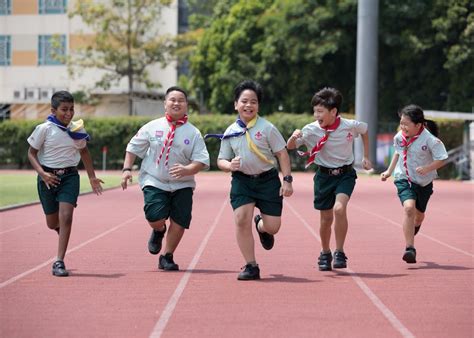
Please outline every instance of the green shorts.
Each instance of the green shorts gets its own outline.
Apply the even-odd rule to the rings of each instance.
[[[337,194],[343,193],[350,197],[354,189],[357,177],[356,171],[352,169],[347,172],[340,175],[331,175],[318,170],[314,176],[313,180],[314,184],[314,208],[318,210],[328,210],[333,208],[334,206]]]
[[[162,190],[152,186],[146,186],[142,189],[144,196],[144,210],[146,219],[150,222],[155,222],[159,220],[171,218],[175,222],[185,229],[189,229],[192,216],[193,192],[193,188],[184,188],[171,192]]]
[[[279,177],[278,171],[275,169],[271,170],[261,174],[257,177],[253,177],[239,172],[233,172],[232,176],[230,196],[231,205],[234,210],[243,205],[254,203],[261,213],[272,216],[281,216],[283,205],[283,198],[280,194],[281,183]]]
[[[44,213],[47,215],[56,213],[59,209],[59,203],[63,202],[71,204],[76,207],[80,189],[80,178],[78,172],[77,171],[62,175],[56,175],[59,177],[60,181],[59,185],[55,187],[50,186],[49,190],[46,185],[39,175],[37,178],[37,188],[39,197]]]
[[[427,205],[430,198],[433,192],[433,182],[423,187],[415,183],[409,184],[408,180],[397,180],[393,182],[397,188],[397,192],[400,200],[403,206],[404,201],[411,199],[416,201],[416,209],[423,213],[426,211]]]

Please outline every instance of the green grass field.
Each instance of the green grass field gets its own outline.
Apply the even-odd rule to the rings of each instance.
[[[36,173],[29,171],[24,173],[6,174],[0,173],[0,208],[14,205],[39,201],[36,186]],[[120,187],[121,174],[119,171],[117,174],[111,173],[102,174],[100,171],[95,174],[105,182],[103,185],[104,189],[116,187]],[[80,193],[92,192],[87,175],[85,172],[81,173]]]

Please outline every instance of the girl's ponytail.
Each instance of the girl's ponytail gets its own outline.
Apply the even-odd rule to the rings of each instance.
[[[439,131],[439,129],[437,125],[433,120],[425,119],[424,120],[424,125],[430,132],[430,133],[436,137],[438,137]]]

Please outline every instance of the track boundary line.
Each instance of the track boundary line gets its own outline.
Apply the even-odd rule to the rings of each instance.
[[[68,254],[78,250],[83,247],[103,237],[116,230],[125,226],[132,222],[143,214],[139,214],[132,218],[90,239],[74,247],[67,251]],[[5,281],[0,284],[0,289],[1,289],[34,272],[50,264],[56,260],[56,257],[52,257],[46,261],[36,266]]]
[[[474,257],[474,254],[468,252],[450,245],[430,236],[423,233],[418,233],[417,236],[420,236],[425,237],[441,245],[458,252],[468,256],[472,258]],[[352,204],[354,207],[373,216],[377,217],[390,223],[391,224],[403,229],[403,226],[397,222],[396,222],[385,217],[367,210],[359,206]]]
[[[193,270],[197,264],[205,248],[221,217],[225,207],[228,203],[228,199],[226,198],[223,203],[213,223],[209,229],[190,263],[187,268],[184,274],[162,313],[159,319],[155,325],[149,337],[157,338],[161,337],[163,332],[166,327],[169,320],[172,315],[181,296],[189,280]]]
[[[32,226],[36,224],[39,224],[43,222],[41,221],[35,221],[35,222],[25,225],[21,225],[8,230],[7,230],[0,232],[0,235],[7,234],[5,233],[13,232],[13,231]]]
[[[357,272],[356,272],[348,268],[346,270],[350,273],[352,278],[358,286],[375,306],[383,315],[389,322],[403,337],[408,338],[414,338],[415,336],[409,330],[381,300],[377,296],[361,278],[357,276]],[[286,203],[290,209],[315,238],[321,243],[321,238],[315,231],[306,221],[296,210],[290,203],[286,202]]]

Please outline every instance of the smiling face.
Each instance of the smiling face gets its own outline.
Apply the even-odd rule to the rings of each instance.
[[[59,108],[51,108],[51,113],[56,116],[56,117],[61,124],[65,126],[68,126],[74,116],[74,103],[72,102],[61,102],[58,107]]]
[[[165,112],[170,116],[171,116],[174,121],[178,120],[184,116],[187,112],[188,108],[188,103],[186,97],[183,92],[179,91],[172,91],[167,94],[165,101]]]
[[[422,126],[422,123],[415,123],[406,115],[401,115],[400,122],[400,128],[403,133],[406,137],[412,137],[416,135],[419,131]]]
[[[319,123],[320,127],[325,128],[326,128],[334,123],[336,119],[337,113],[337,109],[335,108],[329,109],[325,107],[322,105],[317,105],[313,107],[314,116],[315,120]]]
[[[239,113],[240,118],[246,123],[252,120],[257,114],[259,110],[259,103],[257,95],[253,90],[247,89],[242,92],[237,101],[234,102],[234,106],[235,110]]]

